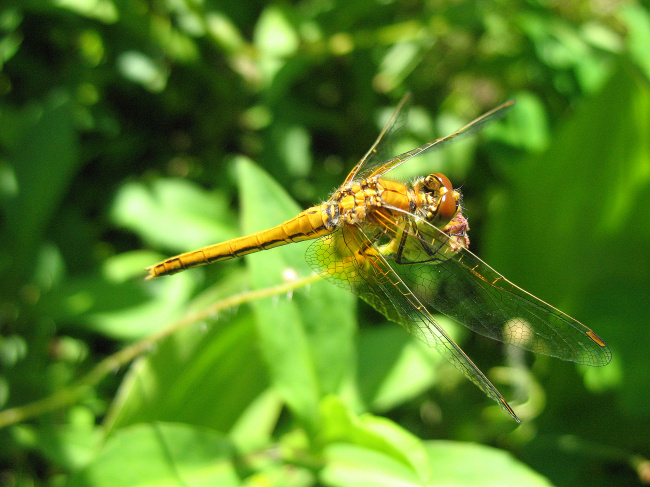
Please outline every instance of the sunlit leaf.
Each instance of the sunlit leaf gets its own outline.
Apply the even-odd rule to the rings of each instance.
[[[358,417],[336,397],[331,396],[324,399],[321,405],[323,420],[322,431],[319,438],[323,444],[336,446],[342,444],[354,445],[381,455],[401,464],[400,471],[404,472],[404,466],[423,483],[430,478],[431,474],[425,452],[419,439],[388,419],[366,414]]]
[[[92,19],[96,19],[108,23],[114,23],[118,18],[118,12],[113,0],[56,0],[52,3],[62,8],[68,9],[74,12]]]
[[[299,40],[293,26],[289,23],[281,9],[275,6],[269,5],[264,10],[257,23],[254,38],[255,45],[265,56],[281,57],[290,55],[297,49]]]
[[[158,423],[142,424],[123,429],[111,436],[95,461],[72,477],[67,484],[70,487],[100,487],[156,485],[175,486],[211,486],[236,487],[241,485],[232,460],[232,449],[230,443],[221,435],[209,430],[182,424]]]
[[[181,421],[226,432],[238,421],[251,402],[267,388],[266,374],[257,349],[253,322],[249,313],[243,309],[236,313],[228,312],[188,326],[158,344],[146,355],[133,364],[121,386],[120,393],[112,406],[107,422],[107,427],[116,428],[139,422],[162,421]],[[219,294],[222,298],[228,296],[235,283],[224,283]],[[264,431],[259,422],[257,431],[260,435]]]
[[[260,300],[254,304],[262,348],[275,386],[294,411],[306,421],[314,421],[317,414],[317,405],[321,395],[336,391],[345,375],[350,374],[353,358],[353,296],[328,283],[319,282],[306,291],[300,291],[291,296],[273,300]],[[242,205],[244,231],[251,232],[262,230],[295,216],[300,210],[276,183],[249,161],[239,158],[237,165]],[[312,271],[304,261],[305,244],[293,244],[246,257],[253,284],[257,289],[279,284],[287,280],[310,275]]]
[[[647,8],[643,8],[640,4],[630,3],[622,9],[621,14],[625,21],[628,27],[627,38],[630,53],[638,64],[640,68],[644,70],[645,76],[650,80],[650,57],[648,56],[647,47],[650,42],[650,13]]]
[[[71,409],[66,416],[66,421],[59,424],[25,425],[15,428],[12,432],[13,439],[25,451],[37,452],[44,457],[71,470],[78,470],[86,465],[94,459],[101,446],[104,439],[104,433],[95,423],[95,417],[86,407],[80,406]]]
[[[415,397],[431,387],[438,377],[434,366],[444,360],[437,351],[416,340],[392,322],[383,326],[363,329],[359,341],[359,358],[358,383],[362,397],[373,411],[385,411]],[[446,328],[449,332],[455,328]],[[449,320],[443,319],[441,324]]]
[[[421,479],[411,470],[403,464],[388,455],[373,449],[352,444],[341,443],[328,446],[325,450],[326,466],[320,471],[320,478],[324,484],[335,487],[420,487],[424,485]]]
[[[110,282],[98,274],[86,277],[72,278],[44,295],[36,307],[51,319],[79,324],[85,328],[119,339],[133,339],[140,338],[162,327],[180,315],[197,286],[196,276],[189,275],[151,285],[143,283],[143,276],[124,282]]]
[[[429,486],[484,487],[498,487],[506,485],[515,485],[519,487],[548,487],[552,485],[548,480],[516,459],[509,453],[495,448],[469,443],[446,441],[431,441],[424,444],[430,460],[430,466],[434,474]]]
[[[224,197],[217,193],[208,192],[186,181],[178,179],[160,179],[147,186],[141,183],[129,183],[124,185],[116,195],[111,213],[113,220],[118,224],[135,232],[152,245],[161,246],[177,251],[187,251],[234,237],[233,216]]]
[[[152,92],[160,92],[165,88],[169,74],[164,65],[139,52],[133,51],[128,51],[121,54],[118,60],[118,66],[123,76],[132,81],[140,84]]]

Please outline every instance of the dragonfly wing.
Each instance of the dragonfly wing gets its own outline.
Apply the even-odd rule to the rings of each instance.
[[[387,123],[370,149],[351,171],[344,182],[344,185],[355,179],[361,179],[371,177],[379,177],[425,151],[433,148],[439,149],[461,136],[469,135],[478,132],[486,125],[504,116],[515,102],[510,100],[484,114],[453,133],[430,142],[387,160],[382,159],[389,147],[395,133],[404,125],[407,115],[407,106],[410,95],[406,94],[401,100]]]
[[[453,133],[444,137],[442,137],[399,155],[382,163],[372,166],[372,170],[367,174],[363,171],[366,177],[380,177],[386,173],[425,151],[431,149],[439,149],[451,142],[462,136],[473,134],[479,131],[486,125],[503,117],[514,104],[514,100],[510,100],[479,117]]]
[[[341,286],[354,292],[371,305],[390,320],[398,323],[415,336],[437,350],[486,394],[497,402],[514,418],[519,421],[515,414],[500,393],[462,350],[435,320],[429,310],[393,269],[375,246],[372,239],[357,227],[346,226],[338,231],[315,242],[308,249],[307,260],[317,272]]]
[[[369,177],[375,170],[375,168],[383,165],[385,161],[384,157],[388,157],[392,142],[396,134],[404,126],[408,112],[408,102],[411,94],[407,93],[400,101],[386,124],[373,144],[361,160],[355,166],[348,175],[343,184],[344,185],[355,179]]]
[[[539,353],[582,364],[600,366],[609,363],[612,353],[597,334],[581,323],[510,282],[464,247],[456,247],[454,251],[441,252],[442,242],[450,241],[450,237],[424,220],[411,216],[411,227],[417,230],[409,230],[401,257],[393,256],[398,262],[391,262],[393,269],[423,303],[432,311],[444,314],[477,332],[491,338]]]

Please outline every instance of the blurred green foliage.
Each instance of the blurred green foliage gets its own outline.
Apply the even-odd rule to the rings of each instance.
[[[225,0],[29,0],[0,6],[0,273],[0,417],[9,424],[0,431],[0,486],[181,485],[185,486],[634,485],[648,479],[650,447],[650,341],[644,327],[650,312],[650,214],[650,9],[645,2],[470,0],[395,0],[262,2]],[[410,161],[402,178],[442,171],[463,190],[473,250],[515,283],[582,320],[604,338],[614,353],[612,364],[595,370],[544,357],[530,357],[474,335],[443,318],[439,320],[503,392],[524,422],[518,426],[439,356],[344,291],[325,281],[206,316],[213,303],[247,290],[269,287],[309,275],[302,243],[154,281],[143,282],[144,268],[167,256],[271,226],[329,195],[372,143],[393,107],[406,91],[414,93],[410,116],[391,149],[395,154],[447,133],[510,97],[519,102],[505,120],[486,128],[480,136]],[[148,352],[128,365],[117,353],[180,319],[191,324],[148,347]],[[107,357],[115,372],[85,385],[81,399],[70,391],[77,381]],[[8,414],[45,397],[44,406],[20,421]]]

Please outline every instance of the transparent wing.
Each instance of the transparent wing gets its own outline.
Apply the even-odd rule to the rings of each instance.
[[[367,168],[360,168],[360,173],[365,177],[379,177],[425,151],[433,148],[439,149],[462,136],[470,135],[479,131],[486,125],[494,121],[503,117],[514,104],[514,100],[510,100],[484,114],[453,133],[422,145],[416,148],[394,157],[391,159],[380,164],[374,165]]]
[[[367,152],[351,171],[342,185],[350,182],[355,179],[366,177],[372,173],[373,168],[382,165],[384,161],[383,157],[388,156],[386,153],[390,148],[393,139],[403,126],[407,117],[410,95],[408,92],[400,101],[386,124],[373,144]]]
[[[319,274],[341,286],[354,292],[371,305],[390,320],[398,323],[415,336],[436,349],[459,370],[490,397],[499,403],[515,420],[519,421],[516,415],[499,392],[461,349],[435,320],[427,308],[380,253],[375,245],[375,238],[370,238],[357,227],[347,226],[330,235],[322,238],[310,245],[307,254],[307,259],[310,264]]]
[[[383,160],[376,155],[384,153],[383,149],[388,146],[395,133],[404,123],[407,113],[407,105],[410,95],[406,94],[401,100],[387,123],[370,149],[351,171],[344,182],[345,185],[355,179],[371,177],[379,177],[425,151],[433,148],[440,149],[457,138],[478,132],[486,125],[504,116],[514,104],[514,100],[510,100],[472,121],[452,134],[442,137],[387,160]]]
[[[453,245],[454,249],[450,249],[453,238],[427,222],[410,214],[397,229],[385,230],[390,235],[400,235],[401,244],[399,250],[388,257],[394,271],[430,311],[444,314],[482,335],[538,353],[582,364],[596,366],[606,365],[611,359],[611,351],[597,334],[581,323],[510,282],[471,252],[462,246]],[[386,228],[392,224],[387,219]]]

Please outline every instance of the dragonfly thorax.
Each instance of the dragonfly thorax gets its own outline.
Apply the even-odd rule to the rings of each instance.
[[[385,215],[392,214],[393,210],[404,212],[413,211],[415,202],[411,189],[398,182],[371,177],[366,179],[353,181],[343,186],[334,192],[327,203],[329,209],[326,211],[331,215],[330,224],[333,228],[342,224],[357,225],[372,221],[373,212],[380,211]]]

